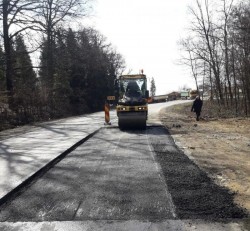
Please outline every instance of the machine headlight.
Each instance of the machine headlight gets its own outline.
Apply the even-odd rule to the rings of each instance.
[[[119,107],[118,110],[121,111],[125,111],[126,109],[126,107]]]

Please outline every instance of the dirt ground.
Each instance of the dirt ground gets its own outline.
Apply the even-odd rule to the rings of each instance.
[[[160,118],[165,127],[167,127],[179,148],[183,150],[189,157],[191,159],[213,179],[216,184],[228,188],[231,192],[235,192],[235,203],[241,207],[246,209],[248,214],[250,214],[250,131],[250,119],[241,117],[233,118],[221,118],[212,116],[209,110],[205,109],[206,105],[203,106],[204,109],[201,116],[201,120],[197,122],[195,119],[195,114],[190,112],[191,106],[191,101],[190,104],[183,104],[169,107],[161,111]]]

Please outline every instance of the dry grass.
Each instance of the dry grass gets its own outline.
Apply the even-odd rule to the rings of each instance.
[[[247,209],[250,214],[250,132],[250,119],[242,117],[233,118],[231,113],[226,110],[219,110],[209,102],[205,102],[203,107],[202,118],[200,121],[196,122],[194,113],[190,111],[191,109],[191,104],[182,104],[167,108],[161,111],[160,116],[163,123],[169,130],[179,147],[183,149],[192,159],[214,179],[216,183],[224,186],[228,188],[233,192],[236,192],[235,201],[237,204]]]

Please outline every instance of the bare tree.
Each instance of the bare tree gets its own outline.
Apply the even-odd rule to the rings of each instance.
[[[221,59],[219,56],[219,49],[216,49],[219,47],[219,43],[218,39],[215,35],[216,29],[215,25],[212,21],[212,17],[208,0],[205,0],[203,5],[199,0],[196,0],[196,8],[192,7],[188,7],[195,20],[192,26],[191,30],[202,39],[203,43],[205,47],[202,46],[197,55],[199,55],[201,59],[203,59],[209,63],[212,69],[215,80],[216,92],[218,93],[218,97],[223,105],[224,104],[224,100],[222,88],[221,83]],[[205,57],[204,54],[209,54]]]
[[[250,5],[249,1],[225,0],[216,1],[210,0],[196,0],[195,5],[189,8],[193,20],[190,26],[189,37],[182,40],[180,44],[186,55],[184,56],[183,63],[189,66],[192,71],[193,77],[196,80],[203,76],[205,86],[209,85],[205,82],[209,79],[211,91],[211,96],[215,94],[219,104],[227,107],[227,109],[235,109],[235,115],[239,115],[240,109],[244,109],[245,114],[248,115],[250,108],[250,37]],[[216,2],[216,8],[211,4]],[[203,68],[203,74],[200,72]]]
[[[54,63],[54,57],[53,59],[54,53],[55,35],[56,27],[58,26],[67,20],[86,15],[87,11],[88,2],[91,0],[43,0],[39,1],[39,5],[36,9],[35,22],[39,27],[42,32],[44,33],[45,37],[47,50],[46,55],[46,64],[47,80],[46,78],[47,87],[51,90],[53,85]]]
[[[241,83],[242,96],[245,107],[245,111],[246,115],[249,113],[250,107],[250,50],[250,3],[243,3],[234,8],[233,13],[233,22],[232,29],[234,46],[233,47],[234,69],[236,69],[235,73],[236,77],[236,81]]]
[[[228,1],[226,0],[222,0],[223,4],[223,14],[224,18],[223,29],[223,39],[225,62],[225,78],[227,82],[227,86],[225,86],[226,93],[228,88],[230,99],[230,103],[232,107],[233,101],[233,97],[230,74],[229,65],[229,45],[228,28],[230,12],[231,12],[234,0],[230,0],[228,4]],[[226,96],[227,98],[227,93]]]
[[[33,27],[32,19],[29,15],[34,9],[37,1],[31,0],[2,0],[2,3],[0,5],[0,16],[2,20],[2,27],[3,33],[2,33],[4,44],[5,63],[6,69],[5,67],[6,89],[8,93],[9,103],[13,102],[12,101],[13,93],[13,65],[12,61],[13,57],[12,50],[13,39],[18,35],[23,32]]]
[[[196,88],[198,91],[198,81],[199,73],[198,75],[199,67],[199,61],[201,60],[200,57],[202,55],[197,56],[197,52],[194,44],[191,37],[188,37],[188,38],[180,40],[179,42],[179,46],[180,44],[182,50],[185,51],[186,54],[182,58],[180,62],[185,65],[186,65],[191,68],[192,74],[193,77],[195,82]]]

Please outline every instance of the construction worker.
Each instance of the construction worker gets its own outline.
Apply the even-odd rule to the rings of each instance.
[[[196,121],[199,121],[202,107],[203,103],[202,99],[201,101],[199,94],[194,101],[191,109],[191,112],[195,112],[196,114]]]

